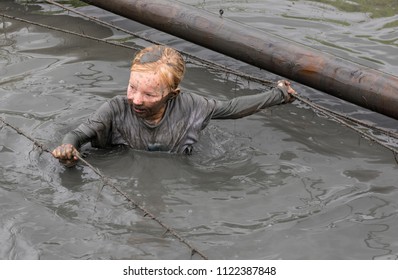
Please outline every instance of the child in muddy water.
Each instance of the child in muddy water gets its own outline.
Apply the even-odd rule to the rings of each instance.
[[[237,119],[257,112],[261,109],[293,101],[296,93],[288,81],[278,81],[277,87],[259,94],[234,98],[228,101],[222,101],[205,97],[192,93],[180,92],[179,86],[185,71],[185,63],[181,55],[175,50],[166,46],[152,45],[138,52],[133,60],[127,92],[127,96],[117,96],[106,102],[82,124],[74,130],[66,134],[60,146],[53,150],[52,155],[67,166],[73,166],[77,161],[78,149],[84,144],[90,142],[95,147],[103,148],[118,145],[127,145],[133,149],[188,154],[192,153],[193,146],[198,140],[200,132],[206,127],[211,119]]]

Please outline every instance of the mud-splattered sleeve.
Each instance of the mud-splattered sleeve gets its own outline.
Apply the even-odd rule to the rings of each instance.
[[[281,104],[285,102],[288,98],[288,93],[280,88],[273,88],[273,89],[266,91],[262,93],[253,95],[237,97],[227,101],[223,101],[215,100],[215,105],[214,110],[212,115],[212,119],[235,119],[244,117],[255,113],[261,110],[272,106]]]
[[[112,130],[112,126],[113,112],[111,107],[110,102],[105,102],[98,110],[89,117],[87,121],[83,123],[77,128],[68,133],[63,139],[62,143],[68,143],[73,145],[77,148],[79,148],[84,144],[91,141],[93,145],[97,147],[106,147],[111,136]]]

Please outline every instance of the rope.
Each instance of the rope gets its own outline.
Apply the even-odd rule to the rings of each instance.
[[[356,119],[346,115],[341,114],[327,108],[320,106],[322,105],[316,105],[320,108],[336,116],[347,120],[353,123],[355,123],[364,127],[369,128],[373,130],[378,131],[381,133],[393,138],[398,139],[398,133],[391,130],[386,129],[379,127],[378,127],[367,122]],[[314,104],[316,103],[311,102]]]
[[[126,193],[117,186],[111,182],[110,178],[109,178],[104,175],[96,168],[78,154],[76,155],[78,159],[86,165],[95,173],[99,176],[104,185],[108,186],[115,190],[117,193],[123,197],[136,208],[137,208],[144,213],[143,217],[147,217],[154,221],[162,227],[165,231],[163,235],[170,234],[176,238],[182,243],[188,247],[191,251],[191,256],[198,254],[203,260],[208,260],[208,257],[198,249],[191,244],[178,233],[174,229],[163,222],[156,216],[144,207],[138,203]],[[52,152],[44,145],[25,133],[23,131],[9,123],[0,116],[0,121],[6,126],[10,128],[20,135],[24,136],[26,138],[41,150],[52,155]]]
[[[258,78],[239,71],[234,70],[229,68],[224,65],[211,61],[207,60],[181,50],[179,52],[186,57],[185,61],[192,64],[201,66],[205,65],[209,68],[213,70],[222,71],[226,73],[235,75],[246,79],[250,81],[257,82],[268,85],[273,84],[273,82]],[[59,7],[65,10],[76,14],[88,19],[89,20],[104,26],[112,28],[141,39],[150,43],[160,45],[164,45],[164,44],[139,34],[120,27],[110,23],[88,15],[74,9],[68,7],[64,5],[51,0],[43,0],[48,3]]]
[[[29,24],[56,31],[64,33],[81,37],[86,39],[93,40],[93,41],[105,43],[120,47],[126,48],[138,51],[139,49],[134,47],[125,45],[123,44],[112,42],[108,40],[101,39],[87,35],[59,28],[43,24],[24,19],[21,18],[0,13],[0,16],[6,18],[18,21]]]
[[[339,123],[340,124],[349,128],[355,131],[362,136],[376,143],[393,152],[395,158],[396,160],[396,155],[398,154],[398,150],[394,148],[387,145],[379,140],[374,136],[370,134],[365,132],[354,126],[349,124],[345,121],[332,113],[327,109],[308,100],[307,100],[299,95],[295,97],[300,101],[306,104],[312,108],[314,110],[320,112]]]

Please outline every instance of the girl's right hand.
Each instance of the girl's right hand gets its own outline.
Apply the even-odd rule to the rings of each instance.
[[[62,144],[56,148],[52,151],[52,155],[56,158],[63,164],[68,167],[73,166],[77,163],[78,159],[78,150],[71,144]]]

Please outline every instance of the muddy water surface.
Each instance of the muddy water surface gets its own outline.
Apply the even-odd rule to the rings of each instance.
[[[398,255],[398,195],[397,164],[391,152],[362,138],[352,131],[313,112],[298,102],[283,106],[279,106],[240,120],[214,121],[204,132],[192,156],[187,157],[158,153],[137,152],[126,149],[100,150],[84,147],[87,160],[112,179],[127,193],[212,259],[396,259]],[[164,230],[131,206],[119,195],[102,184],[97,175],[83,163],[72,169],[66,169],[50,156],[33,147],[32,143],[4,126],[0,133],[0,259],[190,259],[190,251],[175,238],[164,234]],[[107,99],[125,92],[131,59],[135,51],[69,35],[13,20],[0,18],[0,116],[52,149],[59,143],[66,132],[74,128]],[[381,8],[367,6],[356,10],[313,1],[186,1],[187,4],[216,13],[222,7],[225,16],[297,41],[397,75],[396,13],[371,16]],[[137,48],[149,45],[142,40],[133,38],[38,1],[0,1],[1,12],[50,25],[65,28],[100,38],[117,39]],[[188,63],[188,71],[181,88],[207,96],[225,99],[260,92],[263,87]],[[80,7],[79,10],[113,22],[180,49],[274,80],[278,77],[162,33],[91,7]],[[300,85],[295,85],[302,94],[322,103],[393,129],[398,127],[396,121],[364,110]]]

